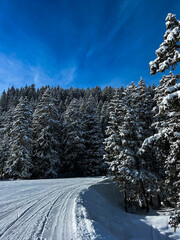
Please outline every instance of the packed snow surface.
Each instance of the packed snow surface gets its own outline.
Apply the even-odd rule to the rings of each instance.
[[[71,178],[67,179],[43,180],[11,181],[0,181],[0,239],[5,240],[31,240],[35,239],[60,240],[92,240],[96,239],[113,240],[147,240],[180,239],[180,231],[174,232],[168,225],[168,212],[157,213],[152,211],[148,216],[131,214],[126,214],[121,206],[122,202],[122,197],[115,186],[108,180],[101,178]]]

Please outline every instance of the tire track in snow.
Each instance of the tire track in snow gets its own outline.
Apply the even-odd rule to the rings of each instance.
[[[58,214],[56,215],[51,228],[51,234],[52,238],[58,239],[68,239],[66,240],[74,239],[74,232],[73,225],[74,221],[73,214],[75,200],[82,188],[78,186],[78,187],[74,189],[74,188],[71,187],[66,193],[66,197],[63,202],[59,208]]]
[[[80,192],[91,185],[99,181],[99,179],[95,178],[86,178],[82,179],[67,179],[45,180],[40,182],[40,183],[36,180],[37,187],[36,191],[39,190],[39,194],[33,195],[31,191],[29,194],[26,188],[25,194],[22,190],[22,195],[13,196],[13,198],[18,207],[13,208],[13,203],[8,205],[9,210],[7,209],[7,217],[5,212],[5,216],[0,214],[1,218],[5,217],[6,225],[0,220],[0,228],[2,231],[0,234],[0,240],[9,240],[11,239],[16,240],[49,239],[57,240],[61,239],[70,240],[81,239],[79,238],[75,238],[75,233],[78,229],[75,229],[75,224],[77,216],[75,214],[75,206],[76,206],[75,202]],[[15,215],[17,211],[22,211],[16,219],[13,215]],[[26,205],[26,209],[22,209],[25,207]],[[1,196],[0,201],[1,203]]]
[[[2,234],[0,234],[0,240],[2,236],[3,238],[1,239],[4,239],[13,232],[14,232],[12,240],[13,239],[17,239],[17,240],[21,239],[21,235],[22,235],[24,231],[24,227],[20,234],[17,229],[21,226],[25,225],[28,226],[29,229],[30,227],[29,223],[30,225],[34,224],[34,217],[36,216],[39,218],[42,216],[38,213],[43,209],[44,209],[49,206],[50,203],[51,205],[52,197],[55,195],[51,195],[51,199],[49,199],[49,194],[51,194],[56,193],[57,189],[55,190],[54,190],[44,196],[43,199],[36,199],[36,202],[26,209],[23,213],[18,216],[19,217],[12,222],[11,222]],[[30,222],[28,221],[32,219],[33,220]],[[23,237],[22,239],[24,239]],[[59,191],[58,192],[59,194]],[[44,212],[43,213],[44,215]],[[32,224],[31,223],[32,221]]]
[[[58,200],[62,197],[64,197],[62,196],[66,194],[61,194],[63,195],[58,195],[58,196],[55,200],[55,202],[54,200],[48,211],[46,214],[46,215],[43,221],[42,220],[42,225],[40,230],[36,235],[37,239],[42,239],[42,236],[45,229],[46,225],[48,221],[49,216],[54,206]]]
[[[38,201],[42,198],[39,198],[39,200],[37,200],[37,197],[34,198],[30,200],[31,201],[26,202],[26,199],[24,199],[20,202],[18,202],[18,206],[10,208],[9,210],[6,205],[6,210],[1,212],[0,213],[0,220],[5,219],[3,218],[9,215],[13,212],[16,211],[21,208],[35,201]],[[13,206],[17,204],[16,202],[12,201],[13,202],[8,202],[8,204],[12,204],[9,206],[13,205]],[[52,190],[54,191],[47,193],[49,194],[44,195],[44,197],[50,196],[48,195],[51,194],[56,190]],[[21,203],[22,201],[23,203],[23,204]],[[29,198],[28,199],[29,201]]]
[[[0,215],[0,219],[2,219],[6,216],[11,215],[9,214],[16,215],[16,212],[22,207],[28,205],[28,204],[34,202],[35,200],[35,203],[34,203],[29,207],[24,210],[20,215],[19,213],[19,216],[9,224],[8,225],[3,232],[0,233],[0,238],[14,226],[14,224],[20,220],[21,220],[22,217],[37,204],[41,201],[41,198],[37,198],[39,199],[32,199],[31,201],[27,202],[22,205],[18,207],[16,207],[11,210],[4,216],[5,215],[1,216]],[[50,194],[54,193],[57,190],[54,190],[44,196],[43,197],[43,198],[47,198],[49,195]]]

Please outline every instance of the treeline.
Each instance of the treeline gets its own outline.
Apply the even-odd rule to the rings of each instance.
[[[92,89],[64,89],[57,87],[51,88],[47,86],[37,90],[32,86],[19,89],[12,88],[2,94],[0,101],[0,108],[1,112],[0,123],[0,134],[1,138],[0,155],[1,159],[0,164],[0,177],[14,179],[21,178],[25,179],[36,178],[45,178],[75,176],[87,176],[102,175],[106,174],[107,169],[107,165],[103,159],[103,155],[105,154],[103,141],[106,136],[105,131],[109,122],[110,103],[113,98],[114,92],[118,92],[121,99],[124,91],[122,87],[116,90],[111,87],[107,87],[102,90],[99,86]],[[146,89],[150,94],[152,100],[153,88],[150,87]]]
[[[106,165],[103,160],[104,150],[104,134],[109,118],[109,103],[113,96],[115,90],[111,87],[107,87],[102,90],[99,86],[92,89],[63,89],[59,87],[51,88],[48,86],[36,90],[34,84],[29,87],[21,88],[20,90],[13,87],[6,92],[4,91],[1,96],[0,103],[1,116],[0,119],[0,131],[1,139],[0,154],[1,158],[0,165],[0,174],[1,178],[10,178],[14,179],[21,178],[44,178],[70,176],[86,176],[101,175],[106,173]],[[122,94],[123,88],[117,90]]]

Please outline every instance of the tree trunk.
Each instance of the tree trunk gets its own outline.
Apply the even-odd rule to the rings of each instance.
[[[128,212],[127,203],[127,194],[125,190],[124,191],[124,208],[126,212]]]
[[[140,180],[142,191],[143,196],[146,210],[147,214],[149,211],[149,204],[146,194],[142,180]]]
[[[157,196],[158,206],[158,210],[161,206],[161,199],[159,193]]]
[[[149,193],[149,203],[152,207],[153,206],[153,202],[151,193]]]
[[[4,169],[4,158],[2,161],[1,174],[1,181],[3,179]]]

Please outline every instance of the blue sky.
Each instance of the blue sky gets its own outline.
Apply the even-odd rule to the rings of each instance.
[[[106,85],[125,87],[133,81],[137,83],[142,75],[147,85],[154,83],[157,85],[162,75],[160,73],[155,76],[150,76],[148,62],[156,58],[155,51],[163,40],[163,36],[165,31],[165,17],[169,11],[175,14],[180,21],[180,0],[86,0],[0,0],[0,91],[12,86],[21,87],[33,84],[37,87],[44,85],[56,86],[58,84],[64,88],[73,87],[83,88],[97,86],[105,87]]]

